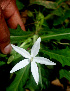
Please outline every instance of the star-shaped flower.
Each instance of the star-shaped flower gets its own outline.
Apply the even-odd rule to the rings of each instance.
[[[57,64],[53,62],[46,58],[42,57],[34,57],[38,54],[40,47],[41,38],[39,37],[35,43],[34,44],[31,50],[31,55],[28,53],[30,52],[28,52],[24,49],[19,47],[12,44],[11,45],[15,51],[22,55],[22,56],[26,58],[26,59],[23,60],[18,63],[14,66],[10,72],[11,73],[12,73],[26,66],[31,62],[31,71],[35,81],[37,84],[38,85],[39,80],[39,76],[37,64],[35,63],[38,63],[48,65],[55,65]]]

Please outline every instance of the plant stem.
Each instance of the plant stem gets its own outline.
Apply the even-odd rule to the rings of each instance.
[[[28,42],[31,42],[31,38],[28,38],[27,40],[20,45],[20,47],[24,47]]]

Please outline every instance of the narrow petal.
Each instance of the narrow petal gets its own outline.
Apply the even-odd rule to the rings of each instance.
[[[12,44],[11,45],[15,51],[22,55],[23,57],[28,58],[30,59],[31,57],[29,53],[24,49],[19,47]]]
[[[40,47],[41,38],[40,39],[40,36],[34,44],[31,50],[31,56],[34,57],[38,54]]]
[[[11,73],[12,73],[24,67],[29,64],[29,60],[27,59],[25,59],[21,61],[14,66],[10,72]]]
[[[48,65],[55,65],[57,64],[53,62],[46,58],[42,57],[35,57],[33,60],[38,63]]]
[[[37,64],[33,61],[31,63],[31,71],[35,81],[37,84],[38,85],[39,80],[39,76]]]

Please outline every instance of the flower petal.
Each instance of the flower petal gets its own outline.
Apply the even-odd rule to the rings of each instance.
[[[37,64],[33,61],[31,63],[31,71],[35,81],[37,84],[38,85],[39,80],[39,76]]]
[[[33,60],[38,63],[48,65],[55,65],[57,64],[53,62],[46,58],[42,57],[34,57],[34,59]]]
[[[19,47],[12,44],[11,45],[15,51],[22,55],[23,57],[28,58],[29,58],[30,60],[31,56],[25,49]]]
[[[12,73],[24,67],[29,64],[29,59],[25,59],[21,61],[14,66],[10,72],[11,73]]]
[[[40,39],[40,36],[34,44],[31,50],[31,56],[34,57],[38,54],[40,47],[41,38]]]

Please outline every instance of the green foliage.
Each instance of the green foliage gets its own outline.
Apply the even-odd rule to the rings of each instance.
[[[55,39],[59,41],[62,39],[69,39],[70,37],[70,28],[66,29],[52,29],[51,31],[47,30],[50,31],[46,33],[48,34],[46,35],[41,36],[42,40],[46,40]]]
[[[42,49],[43,54],[46,55],[50,56],[51,61],[53,59],[54,59],[61,63],[63,67],[64,66],[66,65],[69,66],[70,66],[70,56],[69,52],[70,54],[70,49],[66,48],[68,49],[56,50],[51,50],[51,51],[46,48],[45,50]],[[56,62],[56,61],[55,60],[55,62]]]
[[[9,29],[10,31],[10,35],[11,43],[17,43],[17,39],[19,42],[19,43],[24,42],[26,38],[30,37],[30,36],[34,34],[29,31],[27,32],[22,30],[20,26],[18,25],[17,29],[16,30],[14,29]],[[14,34],[14,32],[15,32],[15,33]]]
[[[50,1],[41,1],[43,0],[39,1],[40,0],[36,1],[38,0],[33,1],[31,0],[31,4],[35,4],[44,6],[45,8],[52,9],[56,9],[57,7],[57,3]]]
[[[38,87],[34,80],[33,76],[31,74],[29,80],[26,85],[26,88],[30,89],[30,91],[36,91],[41,90],[39,91],[44,90],[49,86],[49,78],[46,74],[50,75],[49,74],[47,67],[43,67],[45,66],[43,65],[38,64],[39,70],[39,82]],[[47,70],[44,70],[45,69]]]
[[[59,71],[60,75],[60,79],[64,77],[65,78],[70,81],[70,71],[64,70],[66,69],[62,69]]]
[[[7,55],[5,55],[1,53],[0,54],[0,66],[1,66],[5,65],[8,58]]]
[[[19,10],[23,9],[24,6],[23,3],[22,3],[18,0],[16,0],[16,3]]]
[[[16,76],[14,80],[11,84],[10,87],[7,88],[6,91],[24,91],[23,85],[24,87],[25,83],[26,82],[29,75],[29,69],[30,65],[29,65],[27,66],[26,67],[21,69],[20,71],[16,72]]]
[[[38,86],[35,82],[31,72],[30,65],[30,64],[18,71],[12,74],[10,74],[10,71],[14,65],[23,59],[24,59],[21,55],[17,53],[13,50],[12,51],[9,55],[5,55],[1,53],[0,54],[0,67],[2,67],[2,70],[5,70],[6,66],[9,66],[7,71],[8,77],[7,85],[5,87],[4,85],[2,86],[6,88],[7,91],[24,91],[27,89],[29,89],[31,91],[42,91],[48,89],[48,88],[50,85],[50,81],[56,79],[56,78],[60,79],[65,78],[70,81],[70,68],[69,70],[70,62],[70,25],[70,8],[68,4],[67,3],[68,0],[55,0],[55,2],[52,0],[53,1],[39,0],[30,0],[30,3],[27,1],[29,4],[28,6],[24,5],[22,4],[23,0],[16,0],[16,4],[17,4],[19,10],[22,10],[24,6],[26,7],[24,8],[29,10],[27,11],[31,13],[27,15],[29,16],[26,25],[26,30],[28,31],[23,31],[19,25],[18,25],[17,29],[9,29],[10,31],[10,37],[11,43],[21,47],[25,49],[29,52],[31,51],[32,46],[38,37],[41,37],[41,42],[40,51],[38,56],[41,56],[47,58],[56,63],[56,66],[48,66],[37,64],[39,69],[39,82]],[[3,87],[2,89],[2,91],[3,91]],[[36,6],[37,4],[37,8]]]
[[[6,63],[2,61],[0,62],[0,66],[4,65]]]
[[[56,25],[63,24],[63,21],[64,23],[66,19],[70,17],[70,10],[65,11],[65,14],[60,17],[59,17],[55,20],[53,24]],[[68,23],[67,21],[66,23]]]

